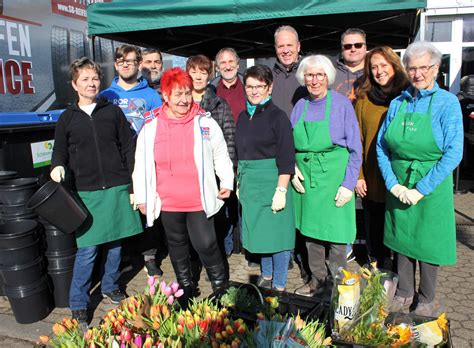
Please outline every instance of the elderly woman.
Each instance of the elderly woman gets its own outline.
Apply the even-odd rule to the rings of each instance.
[[[377,262],[380,268],[390,268],[389,260],[391,251],[383,244],[385,200],[386,191],[382,177],[379,170],[376,155],[376,136],[384,120],[391,101],[400,94],[402,90],[408,87],[408,79],[399,57],[390,47],[383,46],[372,49],[366,56],[364,73],[367,78],[357,91],[358,97],[355,109],[360,128],[363,153],[363,162],[355,190],[362,199],[364,210],[367,246],[369,259]]]
[[[161,91],[165,103],[160,107],[145,114],[147,121],[138,138],[133,177],[136,201],[141,212],[146,216],[147,223],[150,227],[160,215],[167,239],[171,261],[178,281],[185,291],[185,299],[192,296],[195,288],[192,279],[189,239],[205,267],[214,290],[225,285],[227,280],[221,253],[219,252],[212,218],[224,204],[223,199],[228,198],[233,187],[234,173],[222,131],[214,119],[192,101],[192,79],[188,73],[179,68],[173,68],[164,72],[161,81]],[[216,176],[220,179],[220,190],[217,185]]]
[[[397,266],[400,279],[394,302],[393,311],[408,310],[413,301],[415,293],[415,273],[417,262],[420,268],[420,280],[418,290],[418,303],[415,310],[415,314],[430,316],[436,309],[434,302],[437,274],[439,265],[450,265],[456,263],[456,238],[454,213],[452,173],[462,159],[463,141],[462,116],[459,103],[455,95],[439,88],[436,79],[441,61],[441,54],[431,43],[420,41],[409,45],[402,59],[412,85],[391,103],[377,139],[377,157],[386,188],[390,191],[386,199],[384,244],[398,253]]]
[[[243,247],[251,253],[262,254],[261,261],[261,276],[256,284],[262,287],[272,287],[277,290],[281,291],[285,290],[290,256],[290,251],[294,248],[295,242],[294,211],[291,191],[287,192],[288,184],[295,166],[293,138],[290,123],[285,113],[273,104],[271,97],[273,78],[270,68],[262,65],[257,65],[247,69],[244,74],[244,85],[247,98],[247,109],[239,115],[236,132],[236,144],[238,160],[238,174],[239,196],[242,207],[242,233]]]
[[[121,239],[142,232],[142,227],[138,213],[132,209],[133,195],[129,195],[135,148],[128,122],[120,108],[111,104],[104,98],[97,99],[102,75],[100,66],[86,57],[72,61],[70,68],[72,86],[78,95],[78,100],[64,111],[60,117],[56,126],[52,163],[51,178],[58,183],[69,177],[81,200],[87,208],[91,216],[88,222],[75,233],[78,247],[75,261],[69,299],[72,317],[78,320],[81,325],[87,325],[87,308],[90,301],[89,292],[91,284],[91,277],[99,247],[104,250],[106,257],[104,273],[101,284],[102,294],[116,304],[126,296],[119,290],[119,267],[121,259]]]
[[[296,227],[306,238],[306,245],[308,253],[308,261],[312,276],[310,281],[302,287],[296,290],[297,295],[312,296],[325,292],[328,273],[325,262],[326,249],[329,249],[329,260],[342,267],[346,267],[346,244],[354,241],[356,232],[355,215],[355,206],[353,193],[359,173],[361,162],[361,145],[359,128],[352,104],[348,98],[327,88],[334,82],[336,71],[330,60],[322,55],[312,55],[302,60],[296,74],[299,83],[308,89],[309,96],[298,101],[293,109],[291,117],[296,153],[296,173],[292,180],[295,191],[295,217]]]

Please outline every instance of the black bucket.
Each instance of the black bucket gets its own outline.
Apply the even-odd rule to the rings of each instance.
[[[11,205],[24,203],[28,201],[34,194],[38,187],[38,178],[18,178],[16,179],[11,179],[0,181],[0,202],[5,205]]]
[[[3,279],[0,275],[0,296],[4,296],[5,295],[4,292],[4,284]]]
[[[68,269],[66,268],[61,270],[59,269],[54,271],[52,270],[48,270],[48,273],[52,281],[53,292],[54,302],[56,307],[60,308],[64,308],[69,307],[69,296],[71,284],[73,273],[73,268]]]
[[[41,279],[34,283],[24,286],[4,286],[4,291],[9,300],[11,308],[17,322],[21,324],[30,324],[44,319],[51,311],[54,308],[52,300],[49,282],[47,277],[43,276]]]
[[[17,172],[15,171],[0,171],[0,181],[2,181],[12,179],[16,177],[17,176]]]
[[[2,214],[7,215],[15,214],[19,214],[34,213],[34,211],[30,209],[27,209],[26,204],[26,202],[23,203],[8,205],[5,204],[1,206],[1,210]]]
[[[19,247],[13,248],[0,248],[0,266],[6,266],[6,267],[24,264],[28,263],[36,259],[40,254],[39,243],[39,239],[37,239],[30,244]]]
[[[29,284],[34,283],[40,280],[45,273],[45,269],[43,257],[41,256],[36,259],[28,263],[20,265],[9,266],[9,267],[0,266],[0,272],[4,283],[8,286],[25,286]]]
[[[33,220],[24,220],[22,221],[7,221],[3,224],[0,224],[0,249],[16,248],[28,245],[37,240],[37,235],[38,223]]]
[[[47,252],[46,255],[48,259],[48,273],[52,281],[53,287],[53,294],[56,307],[61,308],[69,307],[69,294],[73,273],[76,252],[76,248],[71,250],[52,252]]]
[[[49,225],[50,226],[45,226],[44,230],[44,234],[45,248],[46,252],[64,251],[74,249],[76,248],[76,241],[75,234],[71,233],[65,233],[53,226]]]
[[[71,194],[71,193],[60,184],[53,181],[49,181],[39,189],[31,198],[27,203],[27,207],[33,210],[39,215],[56,227],[66,233],[71,233],[78,229],[86,219],[87,215],[87,211]]]
[[[34,220],[37,218],[37,214],[33,211],[28,213],[10,214],[1,214],[2,219],[5,221],[19,221],[30,220]]]

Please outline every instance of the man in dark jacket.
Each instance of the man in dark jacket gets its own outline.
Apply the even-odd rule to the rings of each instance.
[[[346,96],[355,104],[356,96],[355,91],[360,83],[362,82],[364,71],[365,57],[367,52],[366,35],[363,30],[356,28],[348,28],[341,36],[341,58],[336,63],[336,78],[333,86],[336,91]]]
[[[300,57],[300,44],[298,34],[294,28],[290,26],[282,26],[276,29],[274,36],[275,40],[275,48],[277,60],[273,68],[273,86],[272,97],[273,103],[285,112],[288,118],[290,117],[293,107],[298,100],[304,97],[308,94],[306,87],[301,86],[296,79],[296,72],[298,68]]]

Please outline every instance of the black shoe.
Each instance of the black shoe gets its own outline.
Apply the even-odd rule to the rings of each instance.
[[[155,276],[159,277],[163,276],[163,272],[159,266],[156,263],[155,259],[151,259],[145,262],[144,270],[146,271],[148,276],[150,277],[154,277]]]
[[[195,270],[191,271],[192,264],[196,266],[197,262],[193,262],[191,265],[191,261],[188,256],[188,258],[177,260],[170,259],[176,276],[177,281],[182,289],[184,290],[184,294],[177,300],[183,309],[187,308],[189,300],[195,297],[196,286],[193,280],[194,276],[194,271]]]
[[[310,281],[306,284],[299,288],[295,290],[295,294],[302,296],[311,297],[313,297],[317,295],[320,295],[325,292],[326,288],[326,282],[324,281],[319,281],[315,279]]]
[[[292,260],[290,260],[288,266],[288,270],[292,270],[294,268],[294,264]]]
[[[113,291],[106,293],[102,293],[103,298],[108,298],[112,304],[118,304],[127,297],[126,296],[123,292],[122,292],[119,290],[113,290]]]
[[[213,292],[215,292],[226,288],[228,283],[228,281],[224,264],[221,264],[223,263],[212,266],[210,266],[206,267],[207,274],[210,281]]]
[[[86,332],[88,328],[88,317],[87,310],[85,309],[81,309],[79,310],[72,310],[72,319],[73,319],[77,320],[79,327],[82,331],[82,332]]]
[[[266,279],[262,276],[259,276],[259,277],[256,283],[257,286],[263,288],[271,289],[272,287],[272,279]]]

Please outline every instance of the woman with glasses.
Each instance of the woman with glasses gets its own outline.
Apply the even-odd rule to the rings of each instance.
[[[262,254],[261,261],[261,276],[257,282],[257,286],[272,287],[280,292],[285,290],[290,256],[290,252],[295,246],[295,232],[293,202],[291,192],[287,192],[290,177],[294,172],[295,164],[293,138],[290,123],[286,114],[272,103],[271,97],[273,78],[271,69],[262,65],[257,65],[247,69],[244,74],[244,84],[247,97],[247,109],[239,115],[236,132],[236,145],[238,161],[238,177],[239,197],[242,207],[242,235],[243,247],[251,253]]]
[[[357,91],[358,99],[355,109],[360,128],[363,152],[363,161],[355,191],[362,199],[366,233],[366,242],[370,261],[376,261],[381,268],[390,269],[390,249],[383,244],[384,228],[385,199],[386,191],[382,177],[379,170],[376,155],[376,136],[385,117],[391,101],[401,93],[408,85],[407,76],[399,57],[390,47],[383,46],[372,49],[367,55],[365,62],[364,73],[367,78]]]
[[[437,306],[434,299],[439,265],[451,265],[456,263],[456,236],[453,197],[453,186],[452,173],[462,159],[463,145],[462,112],[456,96],[440,88],[436,82],[442,54],[431,43],[420,41],[409,45],[404,55],[403,60],[411,86],[395,99],[391,103],[377,139],[377,157],[386,188],[390,191],[386,198],[384,242],[386,246],[397,252],[397,265],[399,276],[399,283],[392,309],[396,311],[407,311],[414,302],[415,290],[415,271],[418,263],[420,268],[420,274],[415,313],[419,315],[431,316],[436,314]]]
[[[312,273],[311,280],[295,292],[300,295],[311,296],[323,293],[326,288],[326,278],[328,274],[325,262],[326,249],[329,251],[329,260],[342,267],[346,267],[346,244],[354,241],[356,233],[354,191],[361,164],[361,145],[359,128],[352,104],[348,98],[327,88],[334,82],[336,71],[330,60],[322,55],[312,55],[302,60],[296,74],[299,83],[308,89],[309,96],[298,101],[293,109],[291,117],[296,153],[296,172],[292,180],[295,191],[294,195],[296,228],[306,237],[309,267]]]

